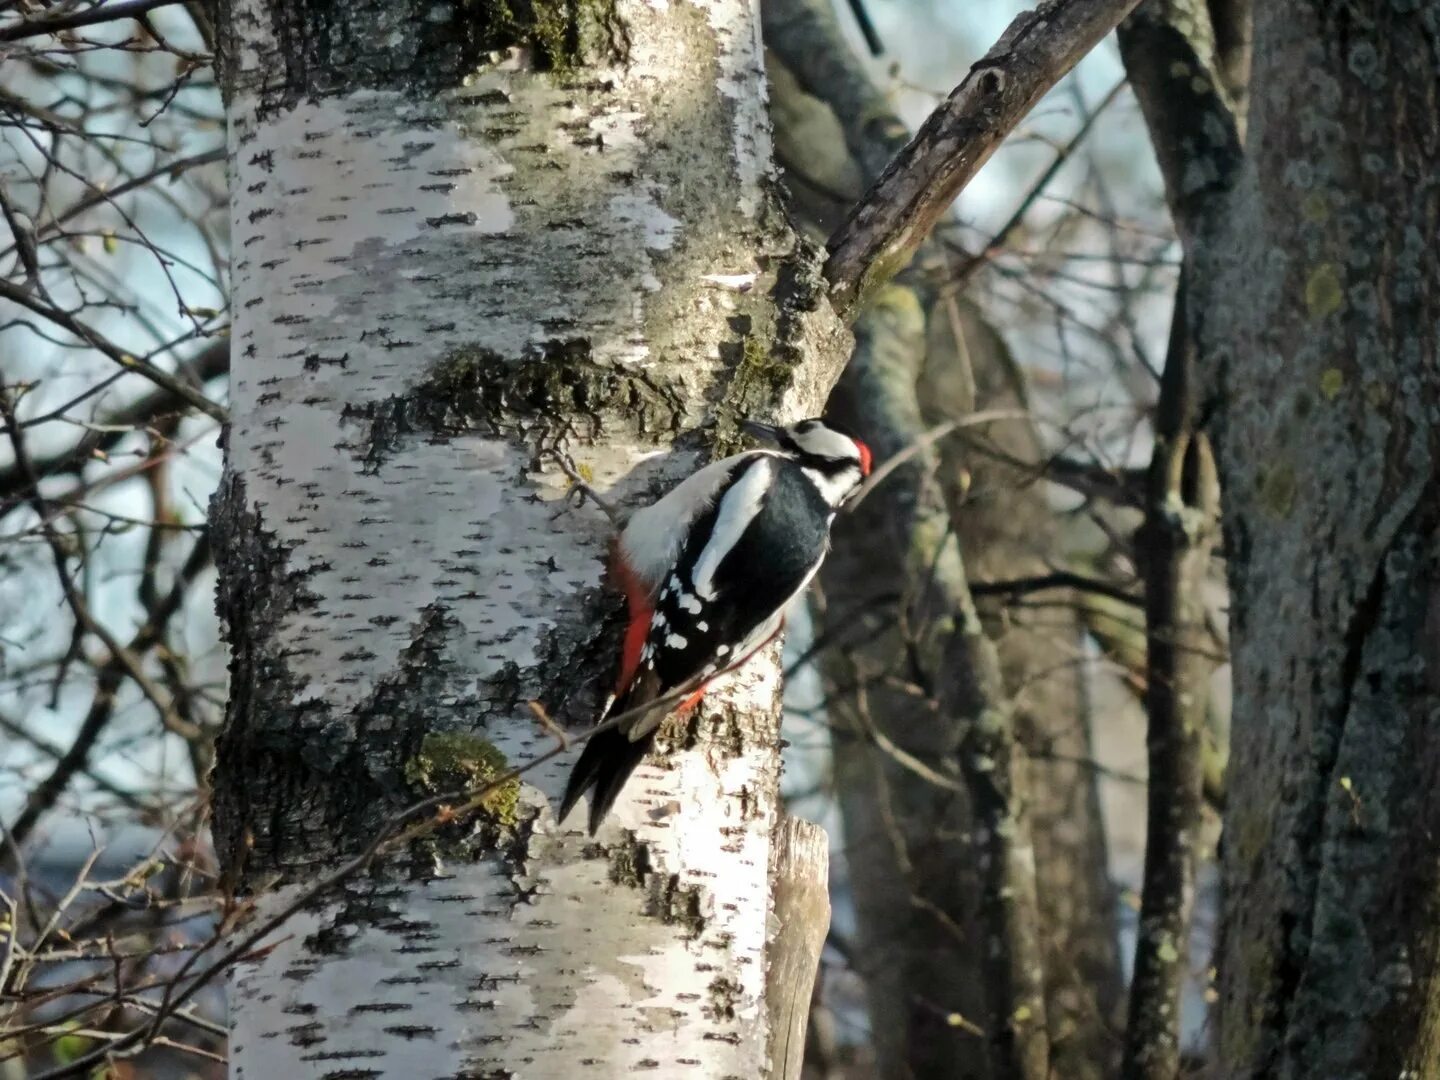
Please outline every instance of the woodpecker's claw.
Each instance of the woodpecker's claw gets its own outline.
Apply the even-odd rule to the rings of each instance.
[[[557,449],[546,449],[545,455],[551,457],[572,484],[564,497],[568,501],[573,498],[577,499],[576,505],[582,505],[587,498],[604,513],[617,528],[623,525],[623,517],[616,507],[598,494],[581,473],[568,455]]]

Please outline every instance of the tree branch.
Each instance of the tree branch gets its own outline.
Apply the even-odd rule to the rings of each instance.
[[[107,451],[131,433],[130,429],[147,425],[167,415],[190,409],[190,401],[162,387],[100,416],[93,428],[74,444],[45,456],[31,456],[30,465],[36,480],[79,470],[99,452]],[[181,365],[175,376],[184,385],[205,383],[226,373],[229,366],[229,340],[221,339],[210,343],[198,354]],[[0,518],[10,511],[12,502],[27,492],[30,481],[16,462],[0,468]]]
[[[1243,155],[1235,113],[1219,72],[1214,67],[1214,43],[1204,0],[1147,0],[1121,26],[1117,35],[1127,74],[1145,119],[1165,185],[1168,202],[1178,235],[1188,245],[1218,197],[1228,191],[1237,176]]]
[[[862,172],[865,184],[873,183],[910,139],[910,132],[845,43],[832,5],[824,0],[764,0],[761,9],[766,45],[795,77],[804,90],[830,107],[844,134],[847,150]]]
[[[48,34],[54,34],[127,18],[136,18],[158,8],[181,2],[181,0],[121,0],[111,4],[98,4],[83,11],[72,11],[26,18],[0,29],[0,42],[8,42]]]
[[[0,298],[12,301],[60,327],[88,344],[125,369],[145,378],[201,412],[222,423],[227,419],[226,410],[207,399],[192,387],[180,381],[177,377],[158,368],[144,359],[131,355],[65,310],[52,305],[7,282],[0,281]]]
[[[1137,562],[1146,581],[1146,675],[1147,747],[1149,767],[1147,834],[1141,907],[1122,1070],[1124,1080],[1172,1080],[1180,1071],[1180,997],[1188,960],[1195,868],[1195,831],[1199,823],[1203,792],[1207,693],[1212,664],[1203,652],[1209,638],[1203,592],[1218,531],[1219,494],[1214,461],[1205,435],[1196,430],[1189,386],[1196,351],[1186,315],[1186,288],[1183,276],[1177,298],[1157,417],[1146,519],[1136,536]]]
[[[1042,96],[1135,7],[1137,0],[1049,0],[1017,17],[987,55],[975,64],[947,101],[933,112],[914,139],[893,160],[828,244],[830,254],[825,267],[832,303],[842,315],[852,312],[865,296],[900,270],[970,179]]]

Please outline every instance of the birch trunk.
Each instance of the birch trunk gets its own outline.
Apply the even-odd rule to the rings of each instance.
[[[215,783],[215,836],[230,884],[272,912],[337,860],[360,849],[396,809],[550,748],[524,704],[534,698],[585,721],[611,665],[599,577],[608,524],[593,508],[564,509],[564,481],[537,451],[563,445],[612,497],[641,502],[734,435],[737,414],[814,412],[848,351],[847,336],[818,297],[813,258],[780,223],[769,194],[770,151],[755,11],[749,0],[522,2],[499,0],[232,0],[220,9],[233,193],[233,420],[213,516],[233,683]],[[671,737],[658,763],[639,770],[596,844],[551,812],[573,752],[500,793],[473,824],[452,827],[291,920],[274,945],[232,975],[232,1074],[257,1078],[382,1077],[764,1077],[770,846],[776,823],[778,656],[772,649]]]

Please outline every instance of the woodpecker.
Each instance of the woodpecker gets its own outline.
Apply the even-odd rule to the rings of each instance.
[[[741,666],[781,631],[788,604],[806,587],[825,559],[833,517],[871,471],[871,453],[863,442],[814,417],[785,428],[745,421],[744,430],[776,447],[739,453],[701,468],[652,505],[634,512],[611,548],[610,581],[626,594],[628,617],[615,688],[600,717],[629,712],[660,698],[675,696],[678,705],[657,708],[589,739],[569,779],[559,814],[562,821],[582,795],[593,788],[588,827],[593,836],[627,780],[647,752],[665,715],[694,708],[712,680]]]

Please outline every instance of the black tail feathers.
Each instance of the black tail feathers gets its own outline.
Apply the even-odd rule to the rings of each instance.
[[[643,759],[653,740],[653,733],[632,742],[624,732],[618,729],[610,729],[598,733],[588,740],[569,778],[557,820],[565,819],[583,794],[593,787],[594,791],[590,805],[588,831],[593,837],[630,776]]]

